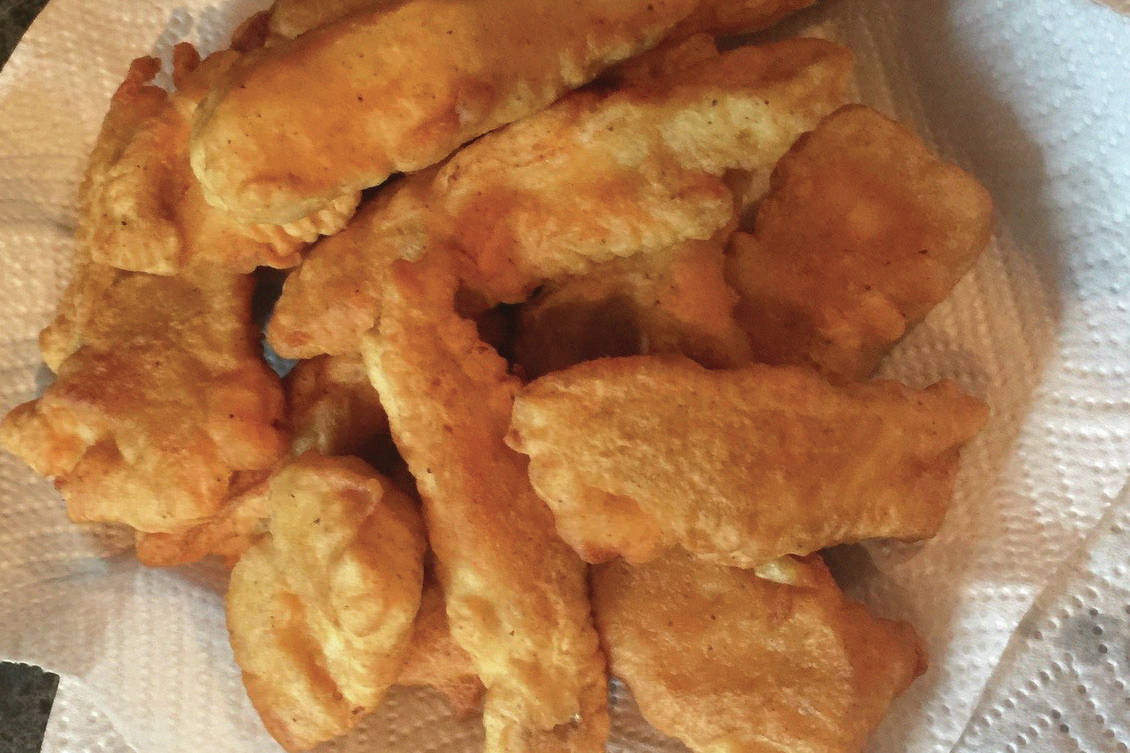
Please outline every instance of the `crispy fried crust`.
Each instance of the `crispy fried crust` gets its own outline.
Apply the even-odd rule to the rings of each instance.
[[[273,347],[288,358],[355,351],[359,336],[379,319],[381,280],[391,261],[400,257],[417,259],[430,248],[457,254],[465,283],[492,301],[521,301],[540,281],[584,273],[597,264],[634,255],[660,252],[691,239],[708,239],[733,220],[733,197],[721,178],[729,169],[769,169],[798,137],[841,102],[852,63],[848,50],[820,40],[794,40],[761,47],[740,49],[618,92],[583,91],[570,95],[548,109],[474,142],[438,169],[409,177],[360,213],[347,232],[316,245],[299,271],[288,279],[268,333]]]
[[[245,551],[265,533],[268,515],[267,472],[255,472],[239,478],[233,484],[234,488],[227,501],[215,516],[186,530],[170,533],[136,533],[135,555],[142,564],[153,567],[168,567],[195,562],[212,555],[222,557],[228,567],[233,567]]]
[[[871,373],[894,343],[949,293],[987,245],[991,231],[992,201],[986,190],[968,173],[935,157],[913,133],[878,113],[859,105],[839,109],[795,145],[774,170],[770,195],[761,204],[752,235],[737,234],[732,241],[728,277],[743,296],[738,309],[739,320],[750,335],[756,358],[762,362],[810,364],[839,379],[860,379]]]
[[[847,49],[820,40],[793,40],[784,43],[739,49],[606,96],[578,93],[535,117],[480,140],[476,152],[462,151],[443,167],[435,181],[434,195],[442,198],[444,214],[452,218],[450,236],[465,260],[461,272],[467,283],[493,300],[519,301],[542,280],[583,273],[599,262],[664,250],[690,239],[707,240],[733,219],[733,199],[721,178],[728,170],[774,163],[798,135],[839,102],[853,63]]]
[[[291,432],[291,454],[296,457],[312,449],[325,456],[354,455],[374,464],[381,464],[393,450],[388,431],[388,422],[359,354],[350,356],[322,357],[298,364],[285,379],[286,403]],[[267,515],[266,472],[241,476],[236,482],[227,502],[216,516],[186,530],[172,533],[139,534],[136,547],[138,560],[149,566],[172,566],[196,561],[210,555],[220,555],[231,565],[264,532]]]
[[[653,80],[668,76],[678,71],[717,57],[719,52],[714,38],[708,34],[695,34],[684,39],[671,38],[653,49],[640,55],[624,61],[603,74],[598,81],[599,85],[605,86],[622,87],[628,85],[645,84]]]
[[[580,0],[564,4],[556,0],[415,0],[389,9],[376,7],[270,47],[230,73],[224,85],[204,101],[195,124],[191,147],[192,166],[210,202],[249,222],[285,223],[318,211],[340,195],[382,183],[393,172],[418,170],[441,160],[466,141],[543,108],[565,92],[587,82],[609,66],[656,44],[675,24],[691,15],[695,0]]]
[[[695,11],[671,33],[670,38],[676,44],[686,37],[698,34],[704,36],[729,36],[761,30],[777,22],[793,12],[813,4],[813,0],[700,0]],[[406,0],[276,0],[269,14],[269,27],[273,36],[282,39],[291,39],[311,30],[318,28],[363,11],[392,8]]]
[[[529,379],[585,361],[603,357],[648,354],[681,353],[708,367],[719,368],[742,366],[751,360],[747,337],[732,317],[738,295],[724,282],[722,247],[714,241],[689,242],[671,251],[605,263],[586,274],[546,285],[536,297],[522,307],[518,320],[515,353]]]
[[[298,455],[312,448],[325,455],[356,455],[372,462],[377,459],[372,456],[384,448],[374,446],[388,434],[388,420],[376,391],[372,386],[360,353],[335,357],[325,356],[299,363],[285,381],[289,417],[292,429],[292,451]]]
[[[777,569],[778,582],[757,577],[752,571],[703,563],[684,553],[671,552],[645,566],[633,567],[621,560],[594,569],[593,602],[598,627],[614,673],[628,683],[646,720],[663,732],[681,739],[694,753],[780,753],[785,750],[812,753],[860,753],[894,697],[926,668],[923,649],[911,626],[872,617],[863,606],[846,601],[817,556]]]
[[[301,242],[286,237],[271,245],[262,234],[235,222],[229,215],[208,205],[188,165],[188,140],[191,115],[210,86],[240,55],[228,50],[201,61],[192,45],[180,44],[174,52],[174,74],[179,91],[171,95],[147,83],[160,69],[156,58],[138,58],[113,99],[91,159],[81,195],[79,240],[94,261],[123,269],[164,275],[175,274],[191,262],[202,260],[240,272],[249,272],[258,265],[286,267],[298,264]]]
[[[301,267],[287,278],[268,327],[268,338],[275,351],[287,358],[310,358],[323,353],[339,355],[357,352],[362,335],[374,326],[380,315],[380,295],[385,274],[390,264],[404,256],[418,256],[427,242],[428,207],[420,192],[427,184],[431,171],[398,181],[384,188],[375,199],[362,206],[348,227],[333,237],[322,240],[311,249]]]
[[[364,463],[354,458],[325,458],[309,452],[272,477],[267,496],[269,518],[268,533],[244,554],[233,570],[226,602],[233,650],[248,693],[269,732],[289,751],[304,750],[347,731],[378,704],[404,662],[415,616],[420,603],[425,542],[423,528],[414,504]]]
[[[75,256],[72,278],[64,291],[51,323],[40,332],[38,343],[45,362],[53,372],[58,373],[65,360],[81,347],[92,328],[92,323],[100,314],[100,309],[111,297],[114,286],[130,274],[104,264],[93,263],[81,245]]]
[[[442,694],[457,715],[466,716],[479,710],[484,689],[469,655],[454,641],[449,628],[442,589],[435,579],[426,577],[419,610],[414,621],[411,638],[396,683],[400,685],[429,687]],[[266,533],[268,513],[266,483],[261,483],[232,500],[218,518],[185,534],[143,534],[138,536],[137,553],[138,560],[149,566],[171,566],[196,561],[210,555],[219,555],[233,568],[245,551]]]
[[[945,514],[958,464],[958,450],[985,423],[987,406],[945,381],[919,392],[890,381],[835,387],[807,368],[752,365],[733,371],[708,371],[685,358],[640,357],[593,361],[542,378],[528,385],[517,398],[507,444],[530,456],[530,479],[541,498],[555,511],[558,532],[590,563],[622,555],[633,562],[646,562],[675,543],[702,557],[721,563],[749,567],[789,554],[803,555],[831,545],[876,537],[919,539],[934,536]]]
[[[797,11],[814,4],[815,0],[701,0],[696,12],[674,30],[672,36],[678,38],[704,32],[721,37],[745,34],[765,29]]]
[[[421,603],[414,625],[412,638],[405,661],[397,680],[399,685],[431,687],[444,696],[455,713],[460,716],[470,715],[479,709],[484,690],[470,655],[455,641],[450,631],[442,588],[434,578],[426,575]]]
[[[267,469],[286,452],[286,436],[281,430],[283,402],[279,381],[261,360],[250,313],[251,279],[210,268],[195,268],[179,278],[112,272],[90,262],[79,262],[88,265],[66,296],[69,304],[48,339],[58,378],[40,399],[16,407],[0,425],[0,442],[43,475],[54,476],[73,520],[123,523],[145,532],[181,530],[215,514],[223,506],[238,472]]]
[[[136,553],[139,561],[150,566],[172,566],[196,561],[210,555],[223,557],[229,567],[234,567],[245,552],[267,532],[270,509],[268,492],[270,485],[263,473],[245,479],[242,492],[233,496],[216,518],[179,534],[138,534]],[[431,687],[444,696],[457,714],[468,715],[477,710],[484,690],[469,656],[452,638],[445,610],[442,589],[434,577],[426,573],[419,611],[414,621],[411,637],[396,684]],[[339,372],[341,365],[323,363],[316,368],[320,383],[325,384],[326,373]],[[327,397],[333,400],[338,389],[332,381]],[[345,368],[344,384],[349,385],[353,369]],[[356,464],[352,458],[344,461],[349,468]],[[343,432],[348,437],[356,430],[356,426]]]
[[[282,39],[292,39],[314,29],[320,28],[336,21],[361,12],[395,7],[406,0],[276,0],[269,12],[269,29],[276,41]]]
[[[473,659],[487,690],[484,713],[487,751],[602,751],[608,728],[605,667],[592,624],[583,564],[554,533],[552,516],[530,488],[524,460],[502,443],[517,382],[506,373],[506,363],[477,337],[474,324],[454,314],[455,276],[442,266],[448,257],[431,255],[418,265],[398,263],[390,273],[379,332],[366,336],[363,351],[373,381],[386,408],[396,442],[416,478],[424,502],[429,534],[446,596],[452,635]]]

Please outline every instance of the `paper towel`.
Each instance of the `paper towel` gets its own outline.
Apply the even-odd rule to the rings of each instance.
[[[1018,751],[1086,750],[1127,752],[1130,741],[1130,650],[1130,551],[1125,542],[1130,529],[1130,486],[1110,508],[1077,553],[1066,561],[1029,611],[1014,634],[982,700],[955,749],[955,753],[974,753],[987,750]]]
[[[894,707],[871,747],[877,751],[1126,750],[1126,688],[1130,673],[1125,561],[1111,558],[1130,547],[1127,502],[1109,503],[1130,473],[1130,22],[1123,0],[828,0],[787,29],[818,28],[857,50],[860,98],[913,125],[944,154],[973,170],[991,189],[1001,210],[994,244],[953,295],[900,345],[884,372],[917,385],[950,376],[991,403],[992,422],[965,454],[951,513],[939,538],[920,545],[881,544],[837,552],[836,562],[854,592],[881,613],[914,621],[929,645],[932,667]],[[142,569],[129,556],[130,538],[108,528],[71,526],[55,491],[12,457],[0,454],[0,657],[38,663],[62,677],[44,751],[196,751],[204,744],[217,753],[275,749],[244,696],[223,629],[223,572],[205,565],[166,571]],[[52,0],[0,74],[0,410],[36,395],[48,379],[34,342],[69,274],[78,179],[110,95],[133,57],[150,51],[165,56],[183,38],[215,50],[257,3],[198,0]],[[425,691],[396,691],[362,730],[328,747],[339,750],[474,751],[482,738],[476,721],[451,721],[441,700]],[[614,688],[615,723],[610,751],[679,750],[642,723],[622,687]],[[1080,636],[1101,627],[1106,654]]]

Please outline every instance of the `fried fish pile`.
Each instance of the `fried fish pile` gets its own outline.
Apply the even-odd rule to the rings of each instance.
[[[231,568],[227,625],[249,697],[274,738],[289,751],[306,750],[355,727],[395,683],[434,687],[463,715],[481,710],[488,753],[597,753],[609,736],[608,673],[628,683],[646,720],[699,753],[859,752],[893,700],[927,665],[912,627],[876,617],[844,596],[819,556],[822,548],[874,539],[923,540],[942,526],[963,447],[986,422],[988,407],[948,381],[920,389],[869,378],[890,348],[948,294],[988,243],[992,201],[973,177],[933,155],[912,133],[875,111],[847,103],[853,55],[829,40],[796,39],[719,51],[715,38],[756,31],[809,4],[809,0],[281,0],[237,30],[231,48],[203,59],[187,44],[175,49],[172,93],[152,85],[158,61],[138,59],[112,101],[83,182],[74,278],[40,344],[56,382],[0,423],[1,442],[58,485],[72,520],[130,526],[143,564],[165,567],[219,555]],[[265,333],[277,354],[303,360],[282,380],[266,366],[252,309],[257,267],[291,268]]]

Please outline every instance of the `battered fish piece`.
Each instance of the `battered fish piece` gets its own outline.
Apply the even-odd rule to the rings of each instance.
[[[673,544],[719,564],[752,567],[789,554],[804,555],[829,546],[879,537],[913,540],[934,536],[944,518],[958,465],[959,450],[987,420],[987,407],[946,380],[919,392],[889,381],[835,387],[807,368],[753,365],[730,371],[709,371],[683,357],[644,356],[588,362],[544,377],[526,386],[515,402],[507,445],[530,456],[529,477],[538,494],[555,513],[558,532],[587,562],[603,562],[620,554],[633,563],[648,562]]]
[[[226,600],[231,644],[249,696],[269,732],[287,751],[301,751],[346,732],[377,706],[404,663],[421,596],[425,535],[416,506],[390,483],[357,458],[327,458],[309,452],[272,476],[267,493],[269,520],[267,534],[243,555],[233,570]]]
[[[564,5],[557,0],[415,0],[390,8],[374,8],[268,48],[233,70],[200,107],[190,147],[192,167],[210,203],[249,223],[285,223],[315,213],[340,196],[382,183],[391,173],[415,171],[439,162],[468,140],[543,108],[566,92],[588,82],[609,66],[651,47],[695,9],[696,0],[578,0]]]
[[[724,256],[721,245],[713,241],[691,241],[670,252],[629,258],[599,265],[588,274],[549,284],[520,310],[515,349],[517,362],[522,365],[528,379],[601,357],[672,353],[683,354],[710,368],[736,367],[751,362],[750,348],[745,334],[732,316],[738,295],[726,284],[723,275]]]
[[[709,239],[733,220],[733,198],[722,178],[728,171],[775,163],[801,133],[842,101],[853,61],[848,49],[822,40],[798,39],[775,44],[737,49],[692,66],[607,95],[583,92],[565,99],[544,112],[488,136],[458,154],[439,171],[427,200],[452,222],[446,234],[466,261],[459,271],[468,285],[495,301],[517,302],[543,280],[584,273],[600,262],[666,250],[685,241]]]
[[[987,245],[991,234],[992,200],[972,175],[935,157],[913,133],[880,114],[863,106],[850,106],[837,111],[797,143],[775,170],[770,194],[760,205],[753,234],[733,236],[728,278],[742,295],[737,316],[750,337],[756,359],[770,364],[794,363],[812,365],[835,379],[858,380],[870,375],[891,347],[949,293]]]
[[[772,573],[776,581],[759,577],[752,571],[703,563],[684,553],[672,552],[646,565],[635,568],[620,560],[594,569],[593,602],[598,627],[614,673],[629,685],[645,719],[659,730],[683,741],[694,753],[780,753],[785,750],[812,753],[860,753],[893,699],[926,669],[922,645],[910,625],[872,617],[863,606],[846,600],[818,557],[782,562]]]
[[[484,689],[469,655],[454,641],[449,629],[442,590],[437,581],[426,577],[419,610],[414,621],[410,641],[395,684],[429,687],[442,694],[457,715],[466,716],[478,710]],[[212,524],[195,528],[185,535],[163,534],[146,534],[139,537],[137,551],[138,560],[149,566],[171,566],[196,561],[210,555],[220,555],[229,567],[234,567],[245,552],[266,533],[268,513],[266,484],[262,483],[233,499],[226,510]]]
[[[252,279],[211,268],[194,268],[177,277],[111,272],[84,259],[86,271],[68,294],[71,305],[49,339],[57,364],[57,378],[41,398],[14,408],[0,425],[0,442],[42,475],[54,476],[73,520],[122,523],[144,532],[182,530],[213,516],[222,508],[240,472],[269,469],[286,451],[282,391],[278,379],[263,363],[250,313]]]
[[[135,60],[124,83],[114,96],[88,167],[80,201],[81,215],[80,242],[87,246],[92,260],[122,269],[165,275],[177,274],[188,264],[201,260],[239,272],[250,272],[257,266],[290,267],[301,261],[298,251],[322,233],[334,232],[347,221],[359,198],[359,194],[321,214],[285,228],[244,226],[207,204],[188,164],[188,140],[192,114],[210,86],[240,57],[234,50],[217,53],[202,62],[192,45],[180,44],[174,50],[174,75],[178,90],[172,94],[147,83],[161,68],[156,57]]]
[[[474,324],[454,314],[455,278],[446,255],[430,255],[420,264],[397,263],[390,272],[379,331],[366,336],[363,351],[372,379],[386,409],[396,442],[418,482],[439,577],[443,585],[452,636],[471,656],[487,690],[484,707],[485,749],[489,753],[532,751],[603,751],[608,730],[607,679],[588,603],[585,565],[554,533],[552,515],[529,486],[525,460],[502,444],[518,381],[506,373],[506,362],[478,339]]]
[[[733,220],[734,199],[722,178],[729,170],[774,165],[796,138],[841,103],[853,60],[846,48],[819,40],[793,40],[771,45],[738,49],[688,68],[617,92],[581,91],[545,110],[477,140],[439,168],[403,179],[360,214],[346,232],[315,245],[300,270],[288,279],[268,331],[271,345],[286,358],[355,351],[359,337],[379,319],[381,282],[392,259],[418,259],[430,249],[457,255],[465,284],[491,302],[520,302],[542,281],[583,274],[598,264],[634,255],[660,253],[689,240],[708,240]]]

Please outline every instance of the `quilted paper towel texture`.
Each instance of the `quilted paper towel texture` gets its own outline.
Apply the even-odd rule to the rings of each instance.
[[[1076,554],[1065,562],[1018,627],[954,753],[974,753],[985,750],[1046,752],[1059,751],[1130,751],[1130,569],[1130,549],[1125,545],[1130,526],[1130,487],[1126,487]]]
[[[839,554],[853,592],[885,615],[913,620],[929,645],[933,667],[894,708],[872,746],[873,751],[950,751],[969,725],[963,745],[993,739],[970,722],[984,693],[989,704],[1035,664],[1020,662],[992,674],[1023,616],[1070,553],[1094,543],[1086,537],[1127,475],[1130,458],[1130,108],[1130,19],[1093,0],[831,0],[790,27],[815,27],[852,45],[860,59],[860,98],[910,123],[943,153],[975,171],[995,194],[1000,210],[998,234],[988,253],[948,300],[899,347],[884,371],[918,386],[948,376],[990,401],[995,413],[986,431],[968,448],[950,516],[939,538],[921,545],[878,545]],[[273,749],[243,693],[223,628],[221,571],[205,566],[169,571],[145,570],[129,559],[129,538],[106,528],[71,526],[53,489],[6,454],[0,466],[0,657],[39,663],[62,676],[44,751],[195,751],[201,739],[219,753]],[[89,2],[52,0],[0,76],[0,410],[36,395],[47,381],[34,341],[68,276],[78,179],[108,100],[131,58],[150,51],[164,55],[183,38],[215,50],[256,3],[158,0]],[[338,750],[478,750],[477,724],[453,722],[439,699],[422,691],[397,692],[362,730],[329,747]],[[666,751],[681,748],[643,725],[627,694],[617,685],[611,751]],[[1116,598],[1086,598],[1098,621],[1117,633]],[[1022,731],[1043,712],[1015,701],[1007,723]],[[1097,707],[1128,678],[1123,664],[1110,683],[1087,687]],[[1079,587],[1106,588],[1078,554]]]

